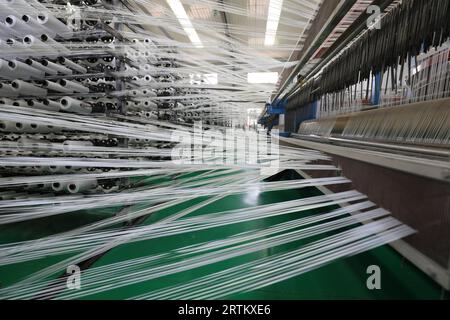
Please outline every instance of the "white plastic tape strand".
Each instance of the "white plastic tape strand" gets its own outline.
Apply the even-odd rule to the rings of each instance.
[[[16,60],[13,60],[9,61],[8,66],[11,70],[11,72],[15,74],[16,78],[19,78],[27,80],[32,79],[39,79],[43,78],[45,73],[42,71],[38,69],[32,67],[25,63]]]
[[[43,56],[51,54],[53,50],[53,48],[39,39],[39,37],[31,34],[26,34],[28,35],[24,36],[23,41],[24,45],[30,49],[35,51],[37,53],[41,52]]]
[[[52,32],[51,29],[46,28],[44,25],[38,22],[37,18],[31,15],[26,14],[21,16],[21,18],[24,23],[32,30],[31,34],[37,37],[41,37],[39,36],[43,34],[48,34],[52,37],[56,36],[56,33]]]
[[[80,114],[89,114],[92,112],[92,108],[89,104],[85,103],[82,101],[67,96],[62,98],[61,98],[60,102],[61,106],[61,110],[73,113]]]
[[[74,92],[85,93],[89,93],[89,88],[86,87],[76,82],[62,79],[60,81],[59,79],[59,84],[63,87]]]

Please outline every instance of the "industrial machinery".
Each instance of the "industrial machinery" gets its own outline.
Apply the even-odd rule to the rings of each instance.
[[[400,253],[448,291],[450,284],[448,235],[450,151],[450,119],[449,80],[448,3],[438,1],[424,2],[416,1],[404,1],[400,4],[387,6],[378,22],[382,27],[362,29],[356,22],[351,26],[326,51],[320,51],[321,58],[310,67],[306,66],[300,73],[301,82],[283,93],[286,101],[285,130],[292,133],[289,139],[282,138],[286,143],[322,151],[332,156],[334,162],[351,181],[353,187],[366,194],[369,198],[418,231],[416,235],[391,245]],[[321,47],[330,45],[325,40]]]

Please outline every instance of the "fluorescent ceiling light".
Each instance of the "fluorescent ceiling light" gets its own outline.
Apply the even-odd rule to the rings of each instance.
[[[275,44],[275,40],[279,22],[283,3],[283,0],[270,0],[268,14],[265,37],[265,46],[272,46]]]
[[[267,83],[272,84],[276,84],[278,80],[278,72],[261,72],[259,73],[248,73],[247,79],[248,83],[261,84],[265,84]]]
[[[179,21],[184,30],[192,43],[198,48],[202,48],[203,46],[201,41],[188,16],[180,0],[166,0],[171,9]]]

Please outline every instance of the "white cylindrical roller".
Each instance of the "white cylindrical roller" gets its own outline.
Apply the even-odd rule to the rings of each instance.
[[[153,68],[154,67],[149,64],[145,64],[142,68],[142,70],[147,71],[145,72],[150,72]]]
[[[92,147],[93,145],[94,144],[90,141],[82,141],[70,140],[66,140],[63,144],[63,149],[65,152],[83,152],[83,149],[80,150],[80,149],[76,147]],[[80,170],[82,169],[80,168],[79,168]]]
[[[13,124],[15,127],[15,132],[21,133],[25,132],[24,129],[25,126],[24,125],[22,122],[13,122]]]
[[[42,102],[44,101],[32,100],[28,100],[27,102],[28,106],[34,108],[47,110],[47,106]]]
[[[57,75],[58,71],[45,66],[40,63],[36,61],[31,59],[28,59],[24,62],[34,68],[42,71],[49,75]]]
[[[63,79],[62,79],[58,81],[60,82],[59,83],[62,87],[67,88],[75,92],[84,93],[89,93],[89,88],[85,87],[82,85],[76,82]]]
[[[0,200],[9,200],[13,198],[16,193],[13,191],[8,191],[4,192],[1,192],[0,195]]]
[[[67,140],[63,142],[63,145],[68,147],[75,146],[93,146],[93,143],[90,141],[71,140],[70,140]]]
[[[8,61],[6,61],[0,58],[0,77],[8,79],[15,79],[15,76],[8,64]]]
[[[78,167],[76,167],[69,165],[64,166],[60,167],[60,172],[63,173],[72,173],[78,169]]]
[[[13,103],[14,106],[25,107],[29,106],[28,105],[27,101],[23,99],[17,99],[19,100],[15,100]]]
[[[11,46],[7,44],[5,40],[0,39],[0,49],[3,55],[7,55],[12,52]],[[2,33],[0,31],[0,37],[2,37]],[[10,35],[5,35],[8,36]]]
[[[43,60],[42,63],[44,66],[54,70],[62,74],[67,75],[72,75],[73,71],[69,69],[64,66],[54,63],[48,60]]]
[[[14,101],[10,99],[6,98],[0,98],[0,104],[6,105],[10,105],[12,106]]]
[[[10,199],[13,200],[20,200],[29,198],[29,194],[25,193],[18,193],[12,198]],[[32,173],[32,172],[28,167],[27,170],[24,171],[27,173]]]
[[[9,8],[14,10],[17,12],[32,13],[36,10],[34,8],[30,6],[30,3],[38,4],[42,7],[43,6],[34,0],[4,0],[5,5],[9,7]]]
[[[155,114],[151,112],[145,112],[144,114],[146,118],[154,119],[158,119],[158,116]]]
[[[21,80],[15,80],[12,82],[12,86],[14,90],[22,95],[36,96],[40,96],[42,97],[47,95],[47,90],[32,84],[26,82]]]
[[[143,95],[147,97],[156,97],[157,95],[154,91],[147,89],[143,89],[142,92]]]
[[[38,38],[30,34],[28,34],[23,38],[23,42],[25,46],[32,50],[37,51],[44,51],[39,53],[43,54],[47,55],[47,53],[54,50],[49,45],[43,42]]]
[[[134,102],[130,101],[126,101],[126,105],[127,109],[129,108],[133,108],[134,106]]]
[[[42,71],[34,68],[25,63],[15,60],[11,60],[13,61],[9,61],[8,65],[16,76],[16,78],[29,79],[33,78],[38,79],[42,79],[45,75],[46,74]]]
[[[16,123],[14,122],[4,120],[0,120],[0,130],[4,132],[17,132],[17,130]]]
[[[6,40],[6,43],[9,47],[9,54],[15,57],[22,56],[28,56],[33,54],[33,51],[32,51],[20,41],[15,40],[15,39],[10,38]]]
[[[40,37],[40,39],[42,42],[47,44],[55,49],[58,53],[65,54],[69,54],[70,52],[65,46],[58,42],[54,40],[51,36],[46,34],[42,34]]]
[[[53,31],[47,28],[43,25],[41,24],[33,17],[30,15],[26,14],[21,16],[21,18],[24,23],[32,30],[31,34],[38,37],[44,33],[50,35],[51,37],[55,37],[56,35],[57,34]]]
[[[60,100],[61,106],[61,110],[68,112],[80,114],[89,114],[92,112],[92,108],[89,104],[85,103],[82,101],[74,99],[70,97],[64,97]]]
[[[18,94],[12,87],[10,84],[2,83],[0,83],[0,95],[4,96],[13,97],[17,96]]]
[[[33,189],[34,189],[34,185],[29,183],[25,184],[27,185],[22,186],[23,190],[28,190],[26,191]],[[30,173],[32,171],[31,167],[30,169]]]
[[[144,50],[143,55],[145,59],[146,60],[152,63],[154,63],[158,62],[157,58],[149,51],[145,51]]]
[[[145,38],[143,41],[146,46],[154,47],[153,41],[149,38]]]
[[[132,47],[137,50],[142,50],[144,48],[144,44],[138,39],[132,39]]]
[[[71,89],[63,86],[56,82],[54,82],[46,80],[43,84],[43,87],[53,91],[64,93],[72,93],[75,91]]]
[[[70,182],[68,184],[66,188],[67,191],[72,194],[84,192],[91,190],[97,187],[98,185],[97,180],[95,179],[86,179],[84,180],[78,180]]]
[[[39,132],[40,128],[40,126],[38,124],[34,123],[25,123],[24,122],[23,127],[24,132],[28,132],[33,133]]]
[[[3,22],[4,22],[7,16],[12,15],[17,16],[20,14],[13,8],[9,6],[4,3],[0,3],[0,21]],[[2,2],[4,2],[3,0]]]
[[[48,29],[49,29],[53,30],[56,34],[64,38],[70,38],[72,35],[72,30],[65,24],[49,13],[40,13],[37,18],[38,22]]]
[[[31,34],[33,33],[33,29],[32,29],[23,21],[20,18],[13,15],[10,15],[5,18],[5,25],[15,31],[20,35]]]
[[[38,190],[42,191],[47,190],[51,190],[52,188],[52,183],[48,182],[44,183],[41,183],[35,184],[35,188]]]
[[[141,107],[141,102],[139,101],[135,101],[132,107],[132,109],[139,110]]]
[[[51,188],[52,186],[52,190],[56,192],[61,192],[65,190],[68,183],[66,182],[59,181],[57,182],[53,182]],[[56,172],[52,170],[56,170],[55,169],[49,169],[53,172]],[[59,169],[57,166],[56,169]],[[49,167],[52,168],[54,167]],[[57,172],[60,170],[56,171]]]
[[[155,109],[157,108],[157,104],[151,101],[150,101],[146,100],[148,101],[143,101],[142,103],[142,107],[145,109]]]
[[[44,99],[43,102],[46,108],[46,110],[53,111],[59,111],[61,106],[59,102],[55,102],[55,101],[47,99]]]
[[[61,64],[71,69],[80,73],[87,73],[87,69],[80,65],[66,58],[62,57],[61,57],[58,59]]]
[[[3,39],[5,39],[13,37],[20,37],[21,35],[20,33],[13,29],[7,26],[5,23],[1,22],[0,23],[0,32],[3,36]]]
[[[136,51],[135,54],[135,61],[137,61],[142,64],[145,63],[147,63],[147,61],[143,52]]]

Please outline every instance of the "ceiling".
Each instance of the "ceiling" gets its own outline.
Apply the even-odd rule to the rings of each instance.
[[[186,83],[192,74],[217,74],[218,84],[207,86],[201,101],[197,101],[195,105],[214,105],[234,117],[247,117],[247,109],[263,108],[276,87],[276,83],[248,83],[248,72],[276,72],[281,73],[293,51],[302,50],[302,43],[307,35],[307,31],[318,10],[322,0],[154,0],[133,0],[146,15],[152,17],[144,27],[159,48],[175,48],[175,57],[179,64],[178,71]],[[180,1],[202,45],[193,43],[169,4],[170,1]],[[265,45],[266,26],[268,22],[269,8],[270,2],[272,7],[282,4],[279,22],[273,45]],[[295,64],[295,60],[288,63]]]

